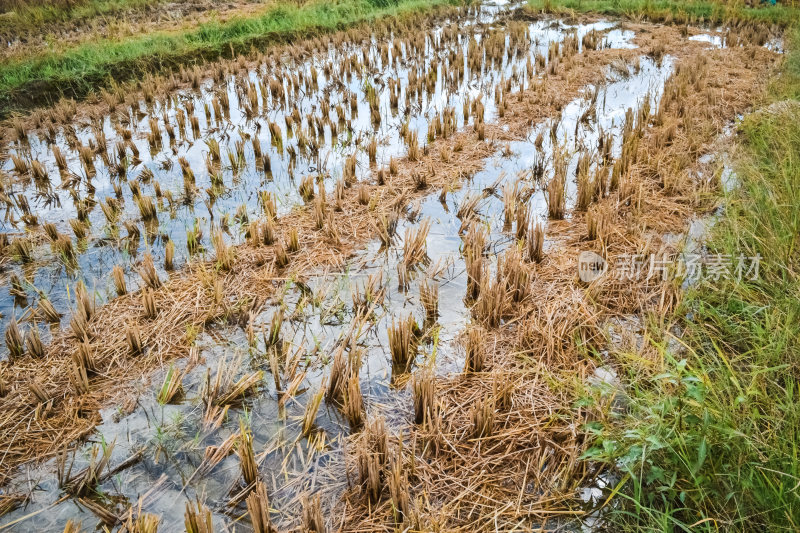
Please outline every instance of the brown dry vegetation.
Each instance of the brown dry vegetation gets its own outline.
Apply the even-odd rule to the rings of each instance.
[[[678,291],[669,284],[632,284],[605,280],[584,288],[575,282],[577,252],[591,247],[611,259],[625,253],[664,252],[663,235],[683,230],[691,213],[708,208],[703,199],[718,184],[690,178],[689,170],[725,125],[757,99],[775,56],[764,49],[749,46],[702,52],[703,44],[685,42],[675,27],[651,27],[636,39],[645,51],[655,46],[679,58],[679,68],[667,87],[663,105],[632,127],[630,151],[616,185],[605,185],[587,212],[550,222],[545,231],[550,246],[539,264],[522,261],[514,248],[508,251],[496,280],[485,278],[476,288],[473,319],[486,325],[477,339],[486,358],[479,372],[436,378],[427,388],[422,424],[401,428],[387,452],[377,422],[367,419],[366,430],[354,436],[351,466],[364,486],[351,489],[341,504],[345,530],[394,530],[397,523],[419,530],[452,530],[508,529],[519,523],[582,514],[573,504],[574,490],[591,482],[600,471],[577,459],[587,440],[582,425],[600,413],[574,409],[577,384],[592,374],[595,364],[587,352],[605,346],[607,321],[631,313],[665,315],[677,301]],[[606,64],[634,59],[638,50],[589,50],[563,58],[547,77],[519,95],[507,95],[511,102],[500,120],[432,142],[427,151],[402,159],[383,185],[368,183],[358,187],[343,187],[335,210],[330,199],[312,202],[275,222],[273,244],[251,242],[229,250],[220,245],[214,262],[194,262],[168,280],[151,279],[145,293],[126,293],[95,310],[92,302],[80,302],[85,314],[70,330],[59,333],[40,359],[25,354],[2,366],[4,394],[0,402],[0,447],[3,451],[3,480],[25,461],[47,458],[90,432],[99,419],[99,409],[135,394],[134,380],[176,358],[189,355],[191,334],[218,320],[246,324],[248,315],[273,296],[284,280],[343,265],[347,257],[379,233],[379,221],[433,190],[458,186],[462,178],[475,172],[502,142],[523,138],[531,124],[555,115],[587,85],[604,81]],[[596,238],[588,241],[586,217],[604,217]],[[306,507],[306,524],[318,522],[318,501]],[[290,228],[297,231],[300,248],[289,254]],[[86,371],[73,379],[76,364]]]
[[[65,97],[50,105],[41,107],[0,122],[1,142],[8,144],[29,134],[37,134],[47,139],[53,139],[57,128],[79,124],[96,122],[107,114],[115,114],[125,108],[144,102],[150,104],[158,100],[165,101],[167,96],[181,90],[196,90],[201,83],[211,79],[218,81],[229,75],[239,75],[254,70],[258,71],[262,65],[278,66],[286,56],[296,59],[332,47],[338,49],[353,43],[361,43],[366,35],[371,33],[380,38],[386,38],[391,35],[406,39],[420,35],[420,30],[428,30],[463,12],[452,6],[439,6],[430,13],[408,12],[394,18],[385,18],[372,23],[358,22],[347,29],[285,44],[285,38],[268,39],[263,45],[272,44],[263,52],[256,45],[238,51],[232,59],[221,59],[231,51],[213,54],[213,59],[204,64],[176,65],[172,72],[153,74],[151,68],[135,80],[113,83],[80,101]],[[214,103],[214,118],[229,112],[225,102]],[[217,99],[221,100],[227,93],[222,90]],[[268,75],[263,78],[266,83],[272,81]],[[196,57],[191,63],[201,61],[202,57]],[[109,153],[113,147],[108,145]]]
[[[429,187],[436,190],[458,184],[460,178],[481,169],[483,160],[495,150],[489,142],[476,142],[474,132],[464,132],[432,144],[428,154],[415,163],[404,161],[397,176],[388,176],[384,186],[366,185],[375,199],[375,212],[358,202],[359,187],[345,188],[341,212],[327,207],[328,225],[318,230],[312,205],[281,218],[275,230],[277,245],[254,247],[248,244],[237,247],[235,260],[228,271],[218,271],[212,263],[190,263],[183,272],[152,291],[156,307],[161,310],[153,319],[146,319],[140,293],[125,294],[99,308],[86,327],[98,371],[92,380],[89,394],[77,395],[67,379],[71,356],[79,340],[72,330],[61,332],[47,349],[45,360],[22,357],[5,366],[3,377],[12,392],[1,399],[0,444],[5,451],[5,464],[9,467],[31,459],[47,457],[80,436],[88,434],[97,422],[97,410],[133,388],[131,380],[171,360],[188,354],[187,331],[201,331],[205,324],[224,319],[236,322],[253,307],[263,304],[286,279],[327,267],[341,266],[347,256],[376,235],[376,221],[428,192],[417,188],[414,175],[433,166],[437,170],[429,180]],[[551,77],[534,93],[528,95],[505,117],[515,133],[521,135],[530,123],[550,116],[576,96],[578,89],[592,82],[600,82],[605,75],[598,66],[634,53],[604,50],[573,57],[573,67],[564,69],[569,78]],[[275,249],[288,240],[287,228],[298,228],[300,247],[287,268],[276,267]],[[130,324],[141,324],[144,355],[132,355],[125,333]],[[29,383],[38,381],[53,399],[41,404],[29,389]],[[487,139],[512,138],[496,124],[486,124]],[[453,153],[448,163],[441,162],[440,149],[461,143],[465,149]],[[215,294],[225,295],[221,302]]]
[[[529,274],[528,297],[515,305],[507,294],[499,298],[505,323],[481,335],[484,349],[489,355],[483,373],[440,377],[435,384],[436,420],[406,428],[392,438],[390,454],[403,471],[403,499],[409,502],[401,513],[398,509],[397,487],[390,486],[396,475],[385,466],[382,503],[367,505],[360,488],[354,488],[341,505],[346,517],[344,531],[393,531],[398,524],[413,530],[471,531],[512,529],[522,523],[551,524],[586,512],[575,497],[580,488],[590,486],[603,470],[578,458],[589,441],[583,424],[603,416],[603,410],[576,408],[577,392],[598,364],[591,353],[609,346],[608,327],[613,320],[633,316],[666,318],[681,294],[673,282],[618,281],[605,277],[586,287],[576,282],[577,258],[581,250],[594,249],[613,261],[619,255],[675,252],[664,238],[666,234],[685,230],[691,215],[708,210],[708,194],[719,185],[712,176],[699,180],[691,176],[698,168],[697,161],[727,124],[760,97],[775,56],[757,48],[725,49],[697,55],[665,45],[669,53],[681,57],[660,108],[650,112],[638,135],[638,145],[630,159],[630,167],[618,189],[609,191],[595,203],[607,213],[605,238],[588,242],[584,214],[575,213],[572,220],[550,221],[546,236],[552,244],[541,264],[517,264]],[[354,449],[368,448],[367,434],[354,436]],[[660,370],[655,358],[650,363],[653,375]]]

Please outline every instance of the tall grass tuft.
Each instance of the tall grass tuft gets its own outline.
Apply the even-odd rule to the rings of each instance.
[[[24,353],[24,339],[22,334],[19,329],[16,319],[12,317],[12,319],[6,329],[5,334],[5,339],[7,347],[9,351],[9,359],[13,360],[21,357]]]
[[[246,505],[253,529],[254,533],[277,533],[277,529],[273,525],[270,518],[269,507],[269,501],[267,493],[266,486],[263,482],[257,482],[256,487],[246,499]]]
[[[185,529],[187,533],[213,533],[214,531],[212,514],[211,510],[198,499],[193,503],[187,500],[185,509],[184,518]],[[263,532],[255,530],[259,533]]]
[[[414,378],[412,386],[413,390],[414,420],[415,424],[427,424],[433,421],[437,414],[436,405],[436,380],[431,370],[426,369],[422,369]]]
[[[417,348],[417,338],[416,338],[418,327],[412,314],[405,319],[395,323],[394,318],[388,330],[388,336],[393,368],[396,368],[403,372],[407,371],[416,356]]]
[[[314,428],[314,423],[322,401],[325,394],[325,388],[320,386],[320,389],[309,398],[305,408],[302,424],[302,434],[307,437],[310,436]]]

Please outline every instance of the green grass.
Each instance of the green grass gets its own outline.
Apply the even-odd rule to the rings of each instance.
[[[81,97],[113,80],[117,82],[139,78],[150,72],[172,69],[179,65],[238,54],[273,41],[283,41],[320,32],[330,31],[383,16],[396,16],[449,4],[452,0],[339,0],[335,1],[315,0],[300,6],[293,3],[279,3],[259,16],[233,19],[226,22],[209,22],[182,33],[154,33],[118,41],[98,41],[84,44],[60,53],[49,53],[0,65],[0,115],[50,102],[61,96]]]
[[[787,26],[796,22],[798,15],[798,4],[793,7],[787,2],[775,6],[763,5],[756,7],[747,7],[742,2],[734,1],[730,2],[694,0],[528,0],[529,9],[540,11],[558,11],[593,12],[602,14],[632,17],[643,17],[652,21],[673,21],[683,23],[726,23],[732,21],[739,21],[772,24]]]
[[[737,128],[738,149],[732,161],[739,186],[723,196],[724,212],[712,229],[707,245],[711,251],[730,255],[761,256],[758,279],[706,281],[690,288],[672,319],[683,331],[673,339],[655,319],[649,328],[651,343],[663,359],[664,370],[654,377],[639,366],[636,354],[615,354],[629,401],[627,412],[612,416],[609,423],[590,427],[596,437],[585,457],[606,462],[623,473],[614,505],[608,507],[609,531],[800,531],[800,291],[800,62],[800,31],[796,26],[787,29],[788,52],[782,73],[771,82],[764,108],[746,117]],[[680,2],[623,2],[615,4],[632,16],[647,10],[647,5],[670,10]],[[766,8],[741,16],[742,21],[762,17],[770,22],[791,24]],[[682,8],[708,20],[710,4],[686,2]],[[557,6],[598,6],[605,13],[614,3],[563,0]]]

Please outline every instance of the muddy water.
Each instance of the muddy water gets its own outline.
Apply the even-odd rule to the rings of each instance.
[[[215,228],[223,229],[228,241],[241,242],[248,222],[262,214],[259,192],[272,192],[281,214],[302,202],[297,187],[304,176],[322,176],[326,188],[332,189],[348,156],[356,155],[358,178],[369,178],[371,171],[366,147],[373,138],[378,141],[377,166],[385,166],[391,157],[405,153],[400,127],[406,123],[425,145],[429,120],[448,107],[454,108],[458,128],[466,123],[461,111],[465,99],[483,101],[486,120],[494,120],[497,112],[491,89],[501,80],[512,79],[514,87],[527,85],[526,64],[537,52],[546,56],[549,44],[574,31],[580,40],[589,30],[601,31],[605,46],[630,47],[631,33],[604,22],[574,27],[542,20],[527,27],[523,47],[505,39],[510,52],[501,61],[485,62],[479,70],[470,71],[468,60],[471,37],[479,49],[498,21],[506,17],[509,7],[487,7],[428,33],[420,51],[412,50],[412,41],[367,42],[340,46],[297,61],[287,56],[236,75],[201,82],[196,90],[171,92],[165,97],[118,106],[114,113],[95,118],[77,118],[69,128],[56,127],[53,139],[42,133],[28,133],[26,142],[14,142],[1,169],[7,176],[9,205],[0,229],[12,241],[25,235],[25,212],[34,215],[39,226],[30,226],[38,236],[30,263],[9,254],[2,262],[1,279],[10,292],[14,275],[22,287],[0,298],[0,327],[4,330],[11,318],[30,319],[39,299],[46,296],[62,316],[62,325],[68,322],[75,285],[81,280],[101,303],[116,295],[110,273],[115,264],[123,267],[129,291],[142,285],[136,270],[146,252],[153,256],[163,278],[167,273],[162,269],[167,241],[174,243],[176,268],[188,260],[187,233],[199,235],[200,255],[214,254],[209,239]],[[48,222],[71,240],[76,259],[70,260],[44,237],[40,227]],[[156,200],[158,221],[145,223],[135,202],[133,191]],[[17,172],[12,156],[41,164],[48,177],[45,181],[32,180],[32,171]],[[412,96],[408,90],[411,75],[423,79],[431,69],[436,83]],[[86,206],[87,237],[76,239],[69,222],[81,217],[78,206]],[[179,159],[186,159],[195,177],[194,193],[187,194]],[[465,75],[457,84],[446,80],[454,61],[464,61]],[[373,122],[366,93],[375,90],[381,122]],[[271,172],[265,172],[256,162],[253,142],[270,160]],[[80,160],[79,148],[91,147],[93,175]],[[399,84],[398,106],[393,110],[388,86],[390,77]],[[213,141],[219,143],[221,163],[206,165]],[[249,100],[243,89],[251,82],[258,105],[248,117]],[[213,101],[227,95],[230,110],[218,116]],[[109,222],[100,205],[113,202],[119,211]],[[158,124],[159,147],[151,148],[151,118]],[[67,167],[59,171],[53,148],[62,151]],[[270,122],[280,130],[279,146],[270,132]],[[197,117],[198,135],[191,131],[189,116]],[[272,94],[271,81],[280,86],[284,96]],[[304,79],[293,89],[292,77]],[[118,148],[127,131],[130,141]],[[289,129],[292,115],[301,119]],[[222,180],[212,184],[211,171]],[[179,115],[187,118],[181,131]],[[166,124],[176,132],[172,141]],[[103,136],[107,149],[99,149]],[[461,49],[463,57],[450,53]]]
[[[557,131],[555,144],[568,151],[572,178],[579,151],[596,148],[600,131],[611,134],[616,155],[626,112],[648,97],[654,108],[673,63],[668,57],[657,64],[643,56],[638,63],[610,72],[607,85],[585,88],[585,95],[564,108],[561,116],[532,127],[527,139],[502,146],[462,188],[440,199],[438,191],[407,209],[399,224],[395,244],[385,250],[375,241],[351,259],[343,272],[319,273],[300,283],[287,283],[285,291],[255,319],[256,331],[268,329],[274,315],[283,307],[282,338],[287,344],[286,373],[294,360],[305,377],[295,397],[280,405],[261,334],[252,348],[242,328],[214,327],[197,339],[199,362],[185,375],[183,400],[173,405],[161,405],[155,400],[166,370],[143,382],[137,404],[112,407],[103,412],[104,423],[98,427],[93,443],[115,443],[110,464],[115,465],[138,453],[138,460],[99,485],[97,500],[117,515],[150,491],[142,510],[161,515],[163,531],[181,530],[185,503],[198,497],[211,508],[218,528],[247,529],[243,505],[227,505],[240,474],[236,454],[229,455],[207,473],[195,474],[208,446],[219,445],[238,430],[240,418],[246,419],[253,431],[259,468],[269,488],[274,523],[287,527],[298,524],[297,493],[325,488],[327,508],[348,484],[342,465],[342,443],[350,428],[337,409],[324,403],[316,419],[317,431],[312,439],[301,437],[301,417],[306,403],[328,373],[333,352],[348,331],[354,316],[352,292],[364,286],[370,276],[380,279],[385,293],[357,340],[364,352],[360,378],[368,414],[385,414],[391,427],[406,423],[411,402],[403,376],[392,372],[386,332],[392,320],[412,314],[427,333],[415,363],[433,365],[440,374],[463,369],[463,354],[457,338],[470,321],[464,298],[466,283],[458,210],[470,197],[481,196],[476,212],[489,231],[489,258],[514,243],[513,233],[504,230],[502,187],[518,180],[521,188],[530,188],[530,213],[545,220],[547,212],[544,194],[531,177],[536,161],[552,162],[554,143],[548,134],[538,148],[536,140],[541,132]],[[283,211],[300,202],[285,156],[282,160],[268,137],[259,137],[273,162],[271,181],[255,168],[252,151],[246,152],[246,167],[236,176],[225,174],[230,191],[218,199],[210,214],[201,201],[176,206],[174,219],[167,210],[160,212],[159,234],[170,235],[185,259],[185,230],[199,217],[207,235],[211,224],[244,203],[252,217],[260,212],[254,191],[270,190],[279,198]],[[609,46],[628,47],[633,36],[606,23],[576,27],[547,21],[528,27],[532,48],[500,66],[472,74],[455,90],[442,90],[442,66],[437,74],[436,90],[408,108],[408,121],[424,140],[430,114],[450,104],[458,109],[467,95],[473,98],[516,70],[523,72],[527,54],[546,53],[550,41],[562,39],[567,31],[604,30]],[[133,253],[120,250],[104,229],[102,213],[93,212],[93,228],[98,228],[80,258],[81,268],[71,275],[45,256],[31,275],[38,289],[51,288],[53,301],[66,305],[66,287],[81,277],[103,297],[113,290],[106,280],[110,267],[120,262],[130,271],[143,251],[162,254],[163,237],[140,243]],[[67,519],[76,519],[89,529],[100,520],[74,498],[64,498],[58,486],[56,460],[21,473],[8,489],[31,494],[28,505],[0,519],[13,530],[62,531]],[[240,360],[236,377],[261,369],[266,373],[258,394],[231,411],[218,430],[204,427],[200,398],[207,374],[213,377],[221,360],[229,366]],[[340,139],[335,143],[328,129],[318,157],[298,156],[294,177],[323,171],[328,187],[340,172],[344,156],[355,153],[359,156],[359,174],[366,177],[369,166],[365,153]],[[397,265],[402,259],[402,236],[425,219],[432,221],[427,243],[429,262],[412,274],[407,290],[398,289]],[[398,132],[403,112],[393,117],[385,91],[382,95],[379,162],[405,151]],[[242,129],[257,137],[267,129],[243,118],[230,80],[231,124],[219,128],[202,125],[201,130],[230,142]],[[435,323],[425,323],[419,297],[419,282],[428,279],[439,284],[439,315]],[[201,170],[205,143],[200,139],[177,144],[175,150],[193,163],[199,187],[211,184]],[[375,133],[362,92],[358,93],[359,109],[350,137],[366,137]],[[181,195],[182,179],[179,167],[156,173],[163,189]],[[66,201],[61,208],[42,208],[38,218],[62,224],[74,215]],[[31,138],[31,155],[53,167],[46,144]],[[94,194],[113,195],[110,177],[103,178],[99,163]],[[91,443],[68,458],[74,472],[86,465]],[[157,170],[160,153],[147,160],[147,141],[137,137],[144,165]],[[488,23],[502,13],[493,8],[472,19],[473,24]],[[280,109],[271,111],[268,118],[284,127],[284,143],[290,144]],[[181,95],[199,101],[210,98],[212,87],[208,84],[200,92]],[[319,100],[319,94],[301,97],[303,109],[310,110]],[[496,117],[492,98],[484,96],[487,121]],[[319,87],[336,87],[336,81],[325,79],[320,67]],[[126,195],[125,216],[136,217],[131,198]],[[362,82],[354,78],[345,91],[361,92]],[[573,179],[568,187],[568,206],[574,202],[575,187]],[[408,83],[407,65],[397,68],[402,83]],[[428,42],[425,54],[428,59],[438,54]],[[389,75],[376,71],[376,86]],[[116,135],[106,117],[106,136]],[[315,57],[304,69],[325,60]],[[3,314],[15,312],[9,302]],[[374,42],[370,54],[380,54]],[[232,229],[231,240],[242,238]],[[190,362],[176,361],[177,369]],[[143,119],[139,133],[148,127]]]
[[[427,35],[419,62],[406,43],[388,49],[389,59],[400,50],[391,70],[383,64],[377,41],[352,44],[298,61],[283,57],[277,65],[262,65],[242,75],[227,75],[219,82],[205,80],[197,90],[178,92],[150,103],[142,101],[92,123],[78,119],[72,128],[58,130],[51,143],[41,135],[28,134],[28,142],[14,145],[2,169],[18,180],[12,189],[5,191],[15,203],[0,228],[14,239],[26,227],[20,220],[26,210],[19,203],[27,203],[40,224],[53,222],[60,233],[73,237],[68,221],[78,217],[77,200],[93,199],[97,204],[88,214],[89,238],[75,240],[76,264],[68,264],[47,244],[35,247],[32,263],[8,265],[5,282],[13,271],[23,282],[26,297],[2,298],[3,330],[10,316],[24,317],[40,293],[46,295],[67,320],[69,311],[69,288],[81,280],[103,301],[115,293],[109,275],[114,264],[124,268],[130,290],[141,283],[134,270],[145,252],[152,253],[158,265],[163,263],[166,240],[174,241],[177,267],[188,258],[186,230],[201,230],[200,247],[210,248],[211,227],[224,228],[230,241],[241,241],[245,219],[261,214],[258,191],[273,192],[281,213],[300,203],[296,185],[306,175],[324,175],[329,189],[342,172],[343,159],[354,153],[358,158],[358,175],[367,174],[366,142],[373,137],[379,140],[378,162],[384,164],[404,150],[399,133],[401,123],[406,120],[424,144],[428,119],[447,104],[459,108],[464,97],[473,96],[524,66],[519,57],[465,76],[460,86],[444,86],[442,75],[448,64],[441,64],[434,89],[405,103],[410,69],[425,74],[434,62],[447,58],[440,46],[442,27]],[[100,131],[105,137],[111,164],[118,158],[125,169],[124,177],[96,153],[92,161],[97,174],[88,180],[77,147],[97,145]],[[157,198],[155,183],[162,190],[157,224],[143,224],[129,184],[138,183],[142,195]],[[308,116],[322,117],[322,100],[330,104],[329,120],[339,125],[335,136],[329,123],[324,126],[316,150],[300,148],[300,132],[313,139]],[[16,175],[12,155],[43,164],[51,183],[36,187],[29,173]],[[222,185],[214,189],[205,162],[212,140],[220,144]],[[236,88],[253,81],[259,102],[268,101],[249,119]],[[466,28],[489,24],[504,14],[494,7],[459,22]],[[382,122],[373,125],[364,91],[371,86],[378,90]],[[185,157],[196,176],[196,194],[185,194],[183,175],[178,160]],[[391,111],[386,86],[390,77],[400,82],[399,109]],[[270,174],[257,168],[252,142],[256,141],[272,163]],[[157,119],[163,149],[152,150],[147,138],[151,130],[150,118]],[[111,199],[120,202],[121,212],[111,224],[99,205]],[[121,158],[114,155],[120,128],[130,131],[131,141]],[[317,74],[317,89],[306,85],[292,92],[292,76],[311,78],[313,68]],[[285,97],[262,94],[261,81],[278,80]],[[179,133],[177,114],[187,115],[185,130],[172,143],[166,130],[167,122]],[[225,95],[230,103],[229,113],[217,118],[212,100]],[[274,122],[281,130],[282,148],[274,146],[268,123]],[[303,121],[289,133],[286,118],[296,109]],[[67,169],[60,173],[53,152],[55,146],[65,155]],[[200,134],[192,134],[187,111],[193,106]],[[546,41],[561,34],[542,27],[536,29]],[[136,224],[140,235],[131,235],[122,227],[125,221]],[[494,102],[486,97],[486,118],[494,116]],[[352,58],[357,63],[349,76],[342,65]],[[459,34],[457,45],[466,50],[469,38]],[[204,112],[206,105],[212,109],[210,121]],[[289,156],[290,150],[298,154],[295,161]],[[351,99],[358,103],[354,111],[350,106]],[[236,150],[236,142],[242,143],[244,150]],[[154,178],[145,181],[148,170]]]

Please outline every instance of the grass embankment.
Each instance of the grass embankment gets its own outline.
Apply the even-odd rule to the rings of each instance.
[[[656,22],[663,21],[679,23],[712,23],[747,22],[778,25],[783,27],[792,25],[800,13],[800,3],[792,2],[783,2],[779,5],[762,4],[755,7],[749,7],[742,1],[722,2],[695,0],[528,0],[529,9],[550,12],[591,12],[608,15],[642,18]]]
[[[117,82],[139,78],[149,73],[173,69],[180,65],[223,57],[231,57],[270,42],[290,40],[294,37],[339,29],[357,23],[381,17],[420,11],[451,3],[453,0],[340,0],[336,2],[315,0],[299,6],[295,3],[279,3],[257,16],[236,18],[226,22],[208,22],[186,31],[175,33],[160,32],[118,41],[104,40],[83,44],[63,52],[55,52],[0,65],[0,116],[6,116],[11,112],[50,102],[62,96],[81,97],[113,80]]]
[[[614,530],[649,531],[797,531],[800,527],[800,325],[800,81],[800,32],[794,24],[800,17],[790,8],[750,8],[698,2],[558,1],[559,7],[661,19],[663,14],[691,13],[707,21],[771,22],[787,27],[787,55],[782,73],[772,81],[763,106],[740,123],[732,161],[739,185],[723,197],[724,211],[706,243],[712,253],[761,258],[758,279],[703,281],[688,291],[672,321],[684,332],[676,339],[670,339],[665,325],[651,327],[651,345],[661,356],[656,373],[636,354],[617,354],[616,360],[629,396],[629,409],[598,430],[598,439],[586,458],[604,460],[621,468],[624,475],[617,507],[609,513]]]

